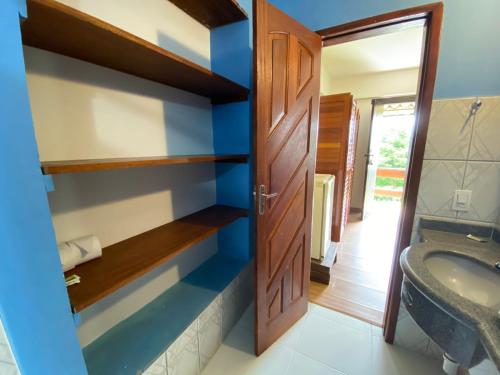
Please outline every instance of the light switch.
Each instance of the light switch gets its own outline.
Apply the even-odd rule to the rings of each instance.
[[[470,207],[472,191],[470,190],[455,190],[452,206],[453,211],[454,210],[461,211],[469,211]]]

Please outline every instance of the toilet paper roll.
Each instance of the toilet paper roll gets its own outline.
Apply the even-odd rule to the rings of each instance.
[[[67,243],[62,243],[58,245],[60,258],[62,267],[64,272],[65,272],[75,267],[80,258],[80,253],[79,249],[75,246],[71,244],[66,242]]]
[[[59,251],[61,259],[61,263],[64,271],[71,269],[80,264],[102,256],[102,248],[99,239],[93,235],[89,235],[68,241],[59,245]]]

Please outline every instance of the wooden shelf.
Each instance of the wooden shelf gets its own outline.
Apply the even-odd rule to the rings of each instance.
[[[212,28],[240,21],[248,19],[246,12],[240,7],[236,0],[169,0],[173,3],[201,23],[211,29]]]
[[[103,21],[53,0],[28,0],[27,4],[28,12],[28,18],[22,24],[22,35],[24,44],[64,55],[113,69],[211,98],[213,103],[223,103],[246,100],[248,96],[248,89],[233,82],[179,56]]]
[[[119,158],[98,159],[76,160],[42,162],[41,167],[44,175],[69,173],[90,172],[104,170],[166,165],[181,164],[190,164],[212,162],[245,163],[248,159],[248,155],[242,154],[237,154],[233,155],[181,155],[175,156],[153,157]]]
[[[82,278],[80,283],[68,287],[68,292],[73,310],[77,313],[141,276],[197,243],[215,233],[223,227],[248,214],[247,210],[223,205],[215,205],[198,212],[104,248],[102,257],[80,265],[73,269],[66,272],[65,277],[75,273]]]
[[[129,317],[119,323],[83,349],[87,370],[90,375],[108,375],[112,374],[131,375],[140,374],[151,365],[153,361],[169,347],[175,340],[199,315],[229,284],[247,266],[249,262],[218,254],[211,258],[161,295]]]

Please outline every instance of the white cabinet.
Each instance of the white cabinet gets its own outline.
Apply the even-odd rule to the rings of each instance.
[[[333,208],[334,176],[327,174],[316,174],[315,179],[313,204],[312,235],[311,258],[319,260],[323,259],[331,243],[331,233]]]

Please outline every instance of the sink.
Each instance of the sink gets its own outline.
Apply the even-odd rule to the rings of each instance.
[[[500,271],[493,266],[488,267],[469,258],[449,253],[434,253],[425,258],[424,263],[427,268],[434,277],[442,284],[462,297],[480,305],[497,309],[500,308]]]

